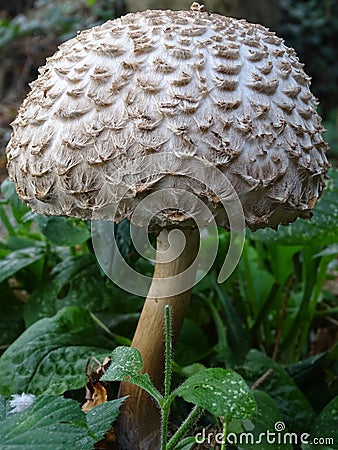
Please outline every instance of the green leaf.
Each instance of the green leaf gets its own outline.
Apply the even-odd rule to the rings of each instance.
[[[224,416],[229,420],[233,418],[245,418],[250,417],[255,414],[256,406],[253,396],[244,380],[240,375],[233,371],[219,368],[209,368],[201,371],[192,376],[185,381],[176,389],[175,394],[184,398],[185,401],[191,402],[205,409],[216,416]]]
[[[31,326],[6,350],[0,359],[0,393],[8,396],[12,394],[25,391],[36,395],[43,394],[60,394],[69,389],[81,388],[86,382],[86,377],[84,371],[88,358],[94,355],[98,358],[108,354],[111,342],[93,320],[89,312],[81,308],[75,307],[67,307],[58,312],[54,317],[42,319]]]
[[[95,436],[97,441],[103,438],[105,434],[111,427],[112,422],[118,417],[120,411],[119,410],[122,404],[127,397],[123,397],[107,402],[105,402],[97,406],[92,409],[86,414],[87,424],[89,429]]]
[[[187,378],[193,375],[206,368],[203,364],[199,363],[193,363],[193,364],[181,367],[174,367],[175,372],[177,372],[181,375],[180,376]]]
[[[1,193],[5,200],[7,201],[11,208],[13,215],[17,222],[21,222],[21,220],[26,213],[30,210],[25,203],[20,200],[17,194],[14,182],[13,182],[8,178],[1,183]]]
[[[231,355],[227,364],[230,364],[230,358],[232,364],[237,364],[242,363],[250,347],[250,341],[248,332],[244,327],[237,313],[225,290],[218,284],[217,285],[214,279],[214,286],[219,300],[222,306],[224,319],[227,331],[227,340],[230,354],[231,351]]]
[[[277,282],[281,285],[285,285],[292,274],[294,274],[295,270],[293,258],[301,249],[301,246],[291,246],[277,245],[273,244],[271,245],[267,245],[267,254],[269,257],[269,264],[271,264],[271,269],[274,276]],[[262,257],[264,257],[264,254],[262,250]]]
[[[36,215],[36,220],[42,232],[53,244],[61,246],[73,246],[81,244],[87,241],[90,237],[90,232],[85,222],[81,220],[77,219],[61,217],[48,217],[40,215]]]
[[[190,436],[185,438],[181,441],[175,446],[175,450],[191,450],[196,444],[196,439],[194,436]]]
[[[111,365],[101,379],[104,381],[125,381],[136,385],[147,391],[159,404],[162,399],[161,395],[152,383],[148,374],[147,373],[143,374],[142,372],[143,364],[141,354],[135,348],[123,346],[119,346],[114,350],[110,356],[111,360]]]
[[[323,375],[323,371],[327,369],[338,360],[338,342],[330,351],[318,354],[305,359],[287,367],[287,371],[297,383],[302,385]]]
[[[8,283],[4,282],[0,286],[1,297],[0,306],[0,346],[3,346],[5,348],[10,344],[24,331],[23,310],[23,302],[18,300],[14,294]]]
[[[114,263],[115,258],[112,238],[113,238],[118,250],[123,258],[128,264],[133,266],[135,262],[139,259],[139,254],[135,248],[131,236],[130,223],[126,218],[118,224],[108,220],[102,220],[93,222],[91,231],[94,238],[96,252],[100,254],[100,260],[106,270],[114,266],[115,262]],[[144,232],[141,228],[134,226],[134,239],[139,240],[138,234]]]
[[[144,300],[140,298],[132,297],[127,294],[112,283],[100,272],[96,261],[92,253],[74,257],[68,255],[58,264],[53,268],[47,279],[34,290],[24,308],[24,315],[25,323],[29,325],[46,316],[53,316],[59,310],[66,306],[81,306],[85,305],[87,309],[96,314],[100,312],[105,323],[110,319],[109,324],[109,328],[115,327],[118,323],[118,316],[123,311],[137,311]]]
[[[14,18],[12,21],[9,21],[5,23],[2,23],[2,25],[0,29],[0,49],[2,49],[7,46],[14,39],[20,34],[20,28],[18,24],[14,22]]]
[[[34,263],[44,257],[42,250],[39,246],[35,247],[31,247],[14,251],[4,257],[0,262],[0,283],[6,279],[12,276],[17,272],[22,269]]]
[[[111,300],[111,295],[107,295],[107,291],[112,291],[107,289],[103,279],[100,275],[92,255],[82,255],[74,257],[70,256],[65,258],[53,268],[48,279],[35,290],[30,297],[30,301],[25,305],[24,316],[26,324],[30,325],[42,317],[54,315],[57,311],[66,306],[80,306],[84,305],[91,310],[104,309]],[[100,306],[95,308],[95,304]]]
[[[324,248],[324,250],[314,255],[314,258],[326,256],[338,256],[338,244],[331,244]]]
[[[312,445],[310,443],[309,447],[303,447],[311,449],[320,448],[325,448],[325,450],[337,449],[338,439],[338,429],[337,425],[338,419],[338,396],[326,406],[320,414],[315,421],[311,430],[311,442],[315,438],[322,438],[327,439],[325,447],[324,446]]]
[[[8,414],[8,402],[5,398],[0,396],[0,447],[13,450],[67,450],[71,448],[75,450],[92,450],[96,441],[101,440],[119,414],[119,409],[125,398],[109,401],[97,406],[86,414],[82,412],[78,403],[70,399],[52,396],[40,396],[34,401],[33,405],[21,412]]]
[[[259,252],[248,241],[244,248],[242,259],[239,264],[239,269],[242,277],[245,296],[249,300],[250,307],[255,315],[258,315],[268,298],[274,283],[274,278],[272,274],[264,268],[259,260],[260,256]]]
[[[76,450],[92,450],[95,443],[95,439],[89,436],[85,415],[81,410],[79,404],[73,400],[50,396],[42,396],[36,399],[32,406],[23,411],[11,414],[7,419],[0,422],[0,432],[2,448],[7,448],[13,450],[69,450],[69,448]]]
[[[244,430],[243,434],[237,437],[237,443],[241,442],[238,448],[243,449],[271,450],[272,448],[271,442],[267,442],[266,437],[266,432],[276,433],[275,425],[282,422],[282,416],[274,400],[267,393],[257,390],[253,391],[253,392],[257,405],[257,414],[251,419],[246,419],[242,421],[242,426]],[[287,440],[285,444],[278,444],[276,440],[273,444],[273,450],[293,450],[292,446]]]
[[[8,236],[5,240],[0,243],[3,248],[8,250],[8,252],[33,247],[37,247],[41,248],[41,252],[46,250],[46,243],[41,240],[42,236],[41,234],[36,234],[28,232],[30,231],[25,231],[24,234],[19,234],[15,236]]]
[[[129,264],[131,264],[136,261],[140,257],[133,244],[130,232],[130,223],[127,219],[123,219],[119,224],[114,224],[114,229],[115,239],[119,250],[125,261]],[[136,232],[137,234],[138,227],[135,227]]]
[[[190,365],[189,364],[199,360],[207,354],[210,349],[208,343],[206,335],[196,323],[188,318],[187,317],[184,321],[182,329],[180,334],[180,338],[175,347],[175,359],[178,364]],[[195,344],[197,341],[199,344],[197,347]]]
[[[244,365],[245,373],[245,378],[252,383],[256,381],[269,370],[272,369],[272,374],[266,378],[259,388],[270,395],[278,406],[283,416],[285,422],[291,431],[302,432],[306,429],[310,428],[315,416],[314,412],[309,402],[292,379],[280,365],[262,353],[256,350],[251,350],[248,354]]]
[[[290,245],[314,245],[319,246],[331,244],[338,241],[338,169],[334,168],[329,171],[330,179],[325,189],[321,198],[318,202],[314,209],[312,220],[308,220],[298,219],[293,223],[287,226],[280,226],[277,232],[269,229],[258,230],[252,235],[255,240],[270,242],[275,244]]]
[[[11,409],[9,403],[9,401],[4,396],[0,395],[0,423],[7,418],[9,414]]]
[[[338,360],[338,344],[330,350],[331,351],[315,355],[297,363],[287,367],[286,369],[288,374],[289,374],[309,400],[315,411],[320,411],[332,400],[334,395],[332,391],[331,382],[331,377],[328,372],[333,369],[334,365]]]

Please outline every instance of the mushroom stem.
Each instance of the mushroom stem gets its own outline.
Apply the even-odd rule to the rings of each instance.
[[[198,253],[200,237],[198,229],[189,229],[181,230],[184,234],[186,240],[183,251],[171,262],[161,262],[165,251],[167,261],[171,251],[175,253],[175,242],[168,238],[169,233],[167,229],[163,229],[157,239],[156,263],[152,283],[142,311],[132,343],[132,347],[136,348],[142,355],[144,372],[149,374],[152,381],[158,390],[163,391],[164,375],[165,312],[165,306],[170,305],[171,317],[172,340],[174,344],[178,337],[190,300],[191,288],[177,295],[171,294],[173,288],[177,290],[177,283],[164,283],[164,278],[174,277],[190,267],[191,269],[187,275],[178,280],[183,290],[188,283],[192,285],[196,276],[197,262],[193,263]],[[129,395],[128,399],[124,402],[119,419],[118,428],[118,441],[121,450],[147,450],[152,449],[156,450],[160,448],[160,411],[148,394],[136,386],[126,382],[121,382],[119,396]]]

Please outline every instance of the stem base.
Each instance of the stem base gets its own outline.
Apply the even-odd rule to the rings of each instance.
[[[191,289],[176,295],[166,297],[165,286],[160,279],[169,278],[181,273],[191,266],[196,257],[199,247],[199,229],[192,229],[182,230],[185,236],[186,241],[183,251],[177,258],[170,262],[160,263],[161,254],[169,249],[168,231],[163,229],[157,239],[157,252],[155,269],[152,283],[139,320],[131,346],[135,348],[141,353],[143,361],[143,371],[149,374],[153,383],[158,390],[163,392],[164,373],[165,335],[165,307],[169,305],[171,314],[172,342],[177,340],[190,300]],[[161,422],[160,411],[148,393],[134,385],[123,381],[120,386],[119,396],[129,396],[122,406],[118,424],[118,440],[121,450],[156,450],[161,448],[160,437]],[[190,277],[195,277],[196,271],[190,271]],[[157,298],[160,292],[161,298]]]

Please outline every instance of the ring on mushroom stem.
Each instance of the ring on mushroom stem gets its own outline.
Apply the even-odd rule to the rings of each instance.
[[[304,72],[294,50],[285,46],[284,41],[263,26],[204,12],[202,5],[194,3],[189,11],[147,11],[128,15],[83,32],[63,44],[40,71],[13,124],[13,133],[7,148],[8,170],[20,197],[40,214],[63,215],[91,219],[112,202],[122,187],[128,186],[128,196],[117,207],[116,216],[102,218],[114,220],[131,219],[137,206],[148,194],[173,188],[187,191],[206,204],[219,226],[230,227],[221,200],[212,189],[213,177],[191,181],[188,174],[181,171],[183,162],[192,161],[216,166],[230,183],[241,202],[246,225],[253,230],[287,224],[299,217],[308,218],[322,190],[329,165],[325,153],[327,146],[322,137],[323,128],[316,110],[317,102],[310,91],[310,79]],[[186,244],[181,254],[170,262],[156,262],[154,276],[132,343],[142,354],[145,369],[157,387],[161,388],[163,373],[164,304],[172,306],[173,340],[177,339],[190,297],[190,288],[177,295],[166,295],[160,280],[179,274],[193,263],[199,247],[199,230],[187,227],[183,215],[171,215],[170,208],[163,214],[157,214],[153,223],[159,232],[157,240],[157,255],[168,248],[168,229],[178,227],[184,233]],[[158,411],[145,392],[126,383],[121,383],[121,395],[129,394],[119,420],[118,438],[121,449],[159,449],[160,416]],[[147,160],[153,154],[160,155],[158,171],[147,173]],[[141,160],[131,173],[126,170],[135,159]],[[168,154],[173,155],[169,168],[167,164]]]

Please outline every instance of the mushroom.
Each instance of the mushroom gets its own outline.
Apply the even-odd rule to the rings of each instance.
[[[284,41],[263,26],[206,12],[203,6],[193,2],[190,11],[152,10],[131,14],[85,31],[61,45],[40,72],[12,125],[13,131],[7,150],[9,175],[15,182],[19,196],[36,212],[47,215],[62,215],[90,219],[130,220],[157,232],[157,258],[153,280],[132,343],[142,354],[145,369],[160,390],[163,382],[164,305],[171,305],[173,340],[177,339],[188,305],[196,268],[195,258],[199,247],[199,232],[194,221],[203,202],[219,226],[230,228],[230,218],[222,201],[232,195],[229,190],[217,194],[208,170],[213,167],[229,182],[241,202],[246,225],[253,230],[287,224],[299,217],[308,218],[324,186],[324,180],[329,165],[325,155],[327,144],[323,141],[321,120],[316,111],[317,102],[310,90],[310,81],[293,49],[285,46]],[[159,413],[145,392],[127,383],[121,383],[120,395],[130,395],[124,406],[119,425],[119,438],[122,449],[158,448]],[[140,204],[156,192],[162,194],[153,212],[142,207],[134,221],[134,213]],[[168,279],[189,268],[188,279],[181,277],[177,292]],[[181,254],[174,251],[177,232],[186,242]],[[202,166],[206,179],[192,179],[197,168]],[[150,160],[158,165],[148,171]],[[111,216],[108,204],[116,204]],[[169,191],[174,193],[166,205]],[[187,200],[188,193],[196,202]],[[156,197],[148,204],[154,205]]]

